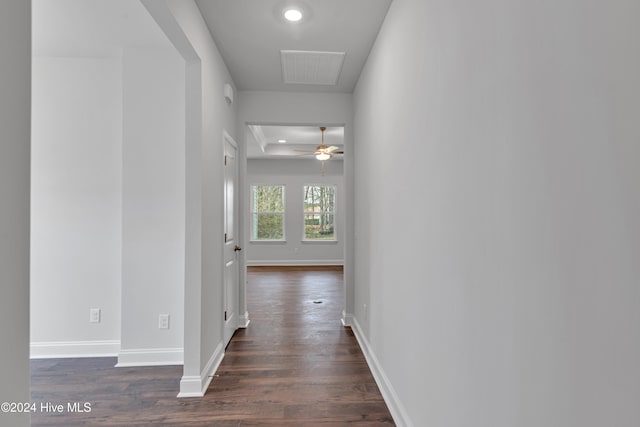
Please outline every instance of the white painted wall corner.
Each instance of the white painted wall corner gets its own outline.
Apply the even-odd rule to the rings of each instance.
[[[238,321],[238,328],[245,329],[249,326],[250,323],[249,314],[247,310],[243,315],[239,316]]]
[[[213,377],[224,357],[224,345],[220,342],[203,370],[199,376],[183,376],[180,382],[180,391],[177,397],[179,398],[194,397],[203,397]]]
[[[354,319],[354,315],[349,313],[346,313],[343,309],[341,321],[344,327],[352,327],[353,325]]]

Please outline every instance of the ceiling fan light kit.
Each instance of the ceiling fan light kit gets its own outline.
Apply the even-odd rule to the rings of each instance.
[[[324,138],[324,132],[326,131],[326,127],[320,127],[321,133],[322,134],[321,145],[317,146],[314,154],[316,159],[322,161],[322,176],[326,175],[325,174],[324,169],[324,162],[332,157],[332,153],[338,153],[336,150],[340,147],[333,146],[329,146],[325,145]]]

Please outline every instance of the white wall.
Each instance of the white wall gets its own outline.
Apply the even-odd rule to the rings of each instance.
[[[233,137],[235,133],[235,110],[237,104],[227,105],[224,100],[223,89],[225,83],[234,84],[220,54],[194,1],[170,0],[165,3],[145,0],[144,4],[186,61],[186,98],[185,197],[186,201],[185,218],[186,223],[185,244],[185,313],[184,368],[180,396],[195,396],[204,393],[213,372],[221,360],[224,350],[222,343],[223,309],[223,259],[222,255],[223,237],[223,131],[228,132]]]
[[[222,138],[224,129],[233,135],[235,124],[235,106],[226,105],[222,93],[224,84],[232,81],[194,1],[144,2],[143,4],[158,22],[187,63],[185,68],[184,109],[181,115],[185,120],[186,142],[184,148],[184,188],[180,188],[180,182],[159,176],[156,166],[146,171],[135,171],[136,162],[146,162],[142,155],[149,140],[138,140],[136,147],[128,147],[125,158],[125,180],[132,184],[124,191],[125,213],[123,261],[126,265],[123,281],[132,280],[132,286],[125,285],[125,293],[135,299],[135,303],[124,307],[123,319],[132,325],[121,325],[126,331],[125,350],[145,350],[139,346],[167,345],[170,354],[179,341],[180,323],[179,295],[174,301],[176,287],[165,287],[176,278],[181,267],[178,262],[167,267],[171,275],[161,284],[167,295],[145,293],[147,298],[152,297],[157,304],[144,298],[133,286],[137,286],[140,280],[150,280],[149,275],[129,261],[141,255],[140,245],[148,245],[148,238],[156,243],[170,241],[179,245],[180,234],[175,227],[180,215],[178,207],[172,207],[157,225],[171,229],[166,235],[160,235],[154,227],[137,228],[140,224],[138,214],[149,215],[149,206],[165,206],[184,194],[184,300],[184,353],[185,365],[183,382],[188,392],[194,381],[198,383],[198,391],[210,378],[208,374],[222,355],[222,166]],[[176,177],[181,166],[170,157],[182,153],[172,144],[159,158],[170,169],[169,174]],[[157,332],[157,315],[164,312],[171,314],[174,330]],[[148,120],[152,112],[136,110],[150,107],[146,104],[125,101],[125,108],[138,114],[137,119]],[[175,112],[177,105],[154,105],[154,113],[162,118]],[[174,138],[176,127],[164,122],[154,124],[153,128],[167,130],[167,137]],[[155,101],[161,98],[147,86],[138,88],[137,96],[152,96]],[[169,249],[155,254],[164,260],[176,255],[180,247],[174,246]],[[153,180],[166,186],[162,189],[154,188],[150,195],[142,190]],[[125,79],[140,77],[138,63],[133,69],[127,68]],[[125,128],[125,137],[140,136],[141,128]],[[141,302],[150,309],[139,317],[132,313]],[[144,193],[149,204],[136,204],[135,196]],[[143,332],[152,330],[151,339]],[[141,260],[148,265],[149,258]],[[154,286],[146,281],[144,286]],[[142,236],[151,229],[150,235]]]
[[[251,185],[285,185],[285,242],[270,242],[250,241],[251,233],[251,216],[246,214],[245,229],[250,242],[246,247],[246,265],[342,265],[344,261],[344,241],[345,197],[342,160],[330,160],[325,163],[325,176],[321,176],[321,163],[316,160],[293,160],[251,159],[247,162],[247,184],[245,190],[245,206],[250,209]],[[336,185],[336,214],[335,221],[336,241],[318,242],[303,241],[304,226],[303,215],[303,186],[312,184]]]
[[[174,50],[128,49],[123,57],[89,58],[36,57],[33,66],[32,233],[31,297],[32,311],[31,336],[32,357],[119,355],[119,365],[137,364],[181,363],[183,342],[184,244],[184,62]],[[161,313],[170,315],[170,330],[158,330],[158,317]],[[101,308],[101,323],[89,323],[89,308]]]
[[[628,427],[640,425],[640,303],[638,281],[640,274],[640,192],[640,133],[637,122],[640,112],[639,2],[615,0],[606,3],[572,0],[505,2],[394,0],[354,94],[356,162],[356,313],[359,337],[363,340],[399,425],[428,426],[537,426],[590,427],[609,425]]]
[[[0,340],[3,344],[0,368],[0,402],[26,402],[30,401],[29,334],[29,202],[30,101],[31,33],[30,2],[21,0],[0,1],[0,91],[0,220]],[[0,424],[7,427],[25,427],[30,425],[29,414],[0,414]]]
[[[33,62],[32,174],[31,323],[32,356],[76,354],[112,354],[117,351],[120,331],[122,145],[122,64],[120,58],[70,58],[36,57]],[[89,308],[101,308],[101,323],[89,323]]]
[[[184,274],[184,128],[184,63],[141,4],[127,1],[114,3],[99,2],[86,10],[73,2],[63,2],[50,11],[48,3],[37,2],[33,18],[36,25],[34,49],[42,55],[34,59],[33,81],[32,218],[32,302],[31,356],[40,357],[119,355],[119,365],[177,363],[182,361]],[[171,315],[170,330],[158,330],[159,313]],[[100,323],[89,323],[89,308],[101,308]],[[106,20],[121,30],[113,32],[102,26]],[[62,22],[67,31],[59,31]]]
[[[122,318],[121,347],[117,365],[158,364],[183,363],[184,315],[185,192],[185,62],[174,49],[146,49],[126,48],[123,55],[123,116],[122,255]],[[158,329],[158,318],[161,313],[170,315],[169,329]]]

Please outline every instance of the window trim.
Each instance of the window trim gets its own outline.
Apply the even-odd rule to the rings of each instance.
[[[338,189],[338,185],[334,183],[307,183],[302,185],[302,238],[301,242],[304,244],[334,244],[338,242],[337,235],[338,237],[337,229],[338,231],[337,223],[338,197],[337,198]],[[324,187],[333,187],[333,203],[334,209],[332,212],[328,211],[318,212],[307,212],[304,205],[305,201],[304,193],[305,195],[305,187],[311,187],[309,186]],[[333,214],[333,238],[330,239],[306,238],[306,214]]]
[[[249,243],[256,243],[281,244],[286,243],[286,215],[287,211],[286,204],[286,184],[255,183],[250,184],[250,210],[249,214],[250,218],[250,236]],[[282,187],[282,196],[283,212],[257,212],[254,208],[254,187]],[[254,216],[257,214],[277,214],[282,215],[282,238],[278,239],[255,239],[253,231],[254,229]]]

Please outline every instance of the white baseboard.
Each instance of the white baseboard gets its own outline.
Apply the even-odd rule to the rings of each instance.
[[[204,397],[202,377],[198,376],[189,376],[183,375],[180,382],[180,391],[176,398],[200,397]],[[207,385],[208,388],[208,382]]]
[[[203,370],[199,376],[183,376],[180,382],[180,391],[177,397],[179,398],[194,397],[203,397],[213,377],[224,357],[224,345],[220,342]]]
[[[184,358],[183,354],[184,352],[182,348],[159,348],[157,349],[122,349],[118,354],[118,361],[115,367],[149,366],[182,365]]]
[[[245,329],[249,326],[250,323],[249,314],[248,312],[245,312],[244,315],[239,316],[238,321],[238,328]]]
[[[247,266],[322,266],[329,265],[333,266],[336,265],[340,266],[344,265],[344,259],[337,259],[335,260],[248,260],[246,263]]]
[[[74,341],[42,342],[34,342],[30,343],[30,359],[61,358],[74,358],[97,357],[112,357],[117,356],[120,346],[120,341],[116,340],[105,340],[101,341]]]
[[[353,314],[349,314],[344,311],[343,310],[341,321],[344,327],[351,327],[353,324],[354,316]]]
[[[368,341],[362,332],[356,317],[352,316],[350,320],[352,329],[360,346],[369,367],[394,420],[397,427],[414,427],[406,411],[373,351]]]

